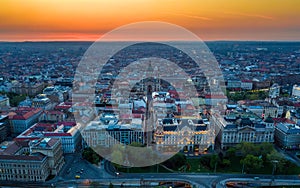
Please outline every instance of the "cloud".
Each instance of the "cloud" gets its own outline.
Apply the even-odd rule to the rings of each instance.
[[[174,15],[179,16],[188,17],[189,18],[198,19],[206,21],[213,20],[211,18],[200,16],[187,14],[185,13],[178,13],[170,12],[166,12],[166,14]]]
[[[264,19],[269,20],[273,20],[274,18],[270,16],[263,15],[257,14],[250,14],[235,12],[224,12],[224,14],[233,15],[243,16],[248,17],[252,17]]]

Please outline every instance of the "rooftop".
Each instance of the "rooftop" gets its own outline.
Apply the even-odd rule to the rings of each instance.
[[[15,112],[14,110],[15,115],[14,113],[13,115],[9,117],[9,119],[14,120],[24,120],[28,119],[33,116],[43,111],[42,110],[41,108],[37,108],[23,107],[19,107]]]

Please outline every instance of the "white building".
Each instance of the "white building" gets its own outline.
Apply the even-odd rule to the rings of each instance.
[[[280,93],[280,86],[276,83],[275,83],[270,87],[269,92],[269,96],[270,98],[274,98],[279,97]]]
[[[100,118],[100,121],[91,121],[82,131],[82,136],[87,145],[93,147],[99,146],[104,147],[110,147],[116,144],[130,144],[134,142],[144,144],[144,131],[141,118],[131,118],[129,123],[129,119],[123,122],[118,120],[118,117],[113,115],[109,116],[110,115],[105,115]]]
[[[274,129],[275,131],[274,124],[272,118],[267,118],[264,122],[258,123],[254,123],[248,118],[243,118],[239,119],[235,122],[231,124],[226,125],[222,131],[221,134],[221,148],[224,149],[233,146],[242,142],[261,143],[266,142],[273,143],[274,141]]]
[[[243,80],[241,83],[241,89],[244,90],[252,90],[253,86],[253,84],[251,80]]]
[[[27,140],[35,140],[46,137],[51,138],[57,138],[61,140],[62,148],[64,153],[73,153],[77,151],[81,148],[81,139],[80,128],[80,124],[76,124],[75,122],[60,122],[55,124],[47,123],[37,123],[32,126],[21,134],[16,137],[15,140],[20,140],[18,141]]]
[[[296,85],[294,85],[292,91],[292,96],[296,97],[300,97],[300,86]]]
[[[294,124],[280,123],[276,125],[275,134],[275,140],[278,145],[283,148],[288,149],[300,149],[300,126]]]
[[[208,129],[208,125],[204,123],[203,119],[185,119],[167,118],[162,119],[158,119],[156,128],[154,136],[155,143],[158,150],[165,151],[175,151],[182,148],[184,152],[196,152],[196,153],[205,151],[213,142],[210,136],[210,130]]]

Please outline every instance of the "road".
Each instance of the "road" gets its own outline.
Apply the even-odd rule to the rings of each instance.
[[[53,186],[58,187],[77,187],[77,185],[84,185],[88,182],[92,182],[102,184],[106,186],[111,182],[116,185],[127,184],[131,184],[138,185],[142,182],[146,182],[175,181],[181,181],[186,182],[201,188],[208,188],[212,187],[219,188],[224,187],[225,181],[240,181],[253,182],[254,177],[258,177],[263,182],[269,182],[273,179],[272,175],[238,174],[223,174],[191,173],[122,173],[118,174],[108,160],[101,163],[100,167],[91,164],[81,158],[80,155],[68,155],[66,158],[66,163],[58,176],[51,180],[44,183],[26,183],[26,187],[49,187]],[[298,175],[292,175],[284,176],[278,175],[274,176],[275,182],[279,183],[280,182],[288,184],[295,183],[300,187],[300,180]],[[25,183],[15,182],[0,182],[0,185],[3,185],[17,187],[23,187]],[[81,176],[80,179],[74,179],[77,174]],[[80,173],[82,168],[84,173],[80,174]],[[67,171],[71,168],[70,172]]]

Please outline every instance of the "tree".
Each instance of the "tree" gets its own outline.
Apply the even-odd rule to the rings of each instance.
[[[231,157],[235,156],[236,154],[236,148],[232,147],[230,147],[226,152],[226,157],[230,158]]]
[[[265,143],[262,143],[258,145],[256,145],[255,151],[257,152],[256,155],[262,155],[263,158],[266,159],[267,155],[273,152],[274,151],[275,151],[273,144],[264,142]]]
[[[162,163],[169,168],[174,169],[172,170],[176,170],[184,165],[186,165],[187,159],[186,161],[186,156],[184,154],[180,153],[176,153],[176,154],[166,161]]]
[[[217,165],[219,161],[219,159],[218,155],[212,155],[210,159],[210,168],[216,170]]]
[[[88,161],[93,164],[98,164],[102,158],[102,157],[95,152],[92,148],[88,147],[89,148],[85,148],[82,153],[82,157]]]
[[[210,156],[209,155],[205,155],[201,157],[200,160],[200,164],[205,167],[210,168]]]
[[[232,164],[231,163],[229,159],[223,159],[221,164],[223,168],[224,167],[228,167]]]
[[[144,147],[146,146],[138,142],[131,142],[133,143],[129,144],[129,146],[138,147]]]
[[[248,171],[259,169],[263,167],[263,160],[259,157],[253,156],[255,155],[248,154],[245,158],[240,161],[240,162]]]
[[[266,160],[267,158],[268,162],[271,162],[275,160],[279,161],[283,159],[282,155],[275,150],[274,149],[271,153],[267,154]]]
[[[240,151],[241,155],[244,157],[248,154],[253,154],[258,152],[255,152],[255,148],[254,144],[247,142],[243,142],[237,145],[237,150]]]

